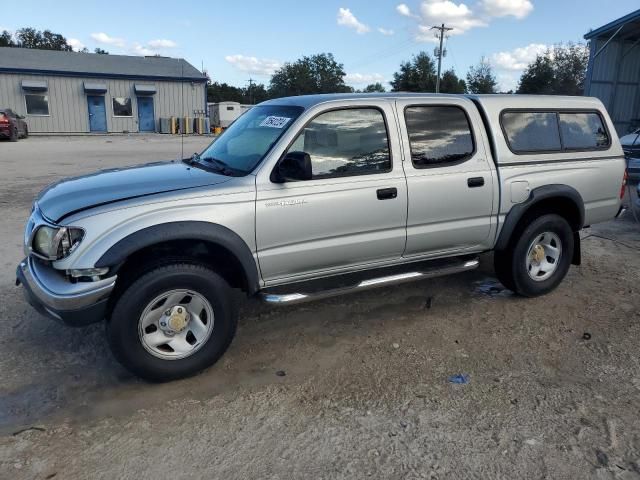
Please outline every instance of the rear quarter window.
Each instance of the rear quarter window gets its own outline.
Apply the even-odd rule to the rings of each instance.
[[[562,147],[558,125],[558,121],[556,112],[527,112],[523,111],[511,112],[507,111],[502,114],[501,121],[505,136],[512,151],[516,153],[561,151]]]
[[[581,150],[582,149],[594,149],[607,148],[610,144],[610,139],[601,117],[598,113],[560,113],[559,117],[562,142],[565,149]]]

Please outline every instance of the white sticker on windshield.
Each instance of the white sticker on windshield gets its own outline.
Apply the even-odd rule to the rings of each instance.
[[[286,125],[291,118],[285,117],[273,116],[269,116],[261,122],[259,126],[264,127],[268,127],[281,129]]]

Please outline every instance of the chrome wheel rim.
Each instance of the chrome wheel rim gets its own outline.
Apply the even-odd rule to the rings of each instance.
[[[145,349],[154,356],[165,360],[175,360],[185,358],[194,354],[206,343],[212,334],[214,323],[213,309],[209,301],[202,295],[192,290],[182,289],[175,289],[161,294],[148,303],[139,319],[138,330],[140,340]]]
[[[526,267],[529,277],[535,281],[542,281],[546,280],[554,274],[558,267],[562,252],[562,242],[557,234],[550,232],[544,232],[536,237],[530,244],[525,261]]]

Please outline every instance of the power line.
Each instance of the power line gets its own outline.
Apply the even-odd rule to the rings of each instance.
[[[446,27],[444,23],[439,26],[433,26],[430,30],[438,30],[437,38],[439,38],[439,48],[437,56],[438,58],[438,67],[436,87],[436,93],[439,93],[440,89],[441,67],[442,63],[443,51],[443,40],[447,31],[454,30],[450,27]]]

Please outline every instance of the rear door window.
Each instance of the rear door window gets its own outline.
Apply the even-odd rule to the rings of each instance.
[[[474,146],[473,134],[466,113],[462,108],[455,106],[410,106],[405,109],[405,119],[410,146],[412,162],[415,168],[441,167],[462,162],[473,156]]]
[[[503,113],[501,117],[502,126],[511,150],[516,153],[538,152],[551,151],[561,151],[562,147],[558,123],[557,112],[537,112],[509,111]]]
[[[562,142],[565,149],[582,150],[605,148],[610,145],[610,139],[600,115],[594,112],[587,113],[560,113],[560,129],[562,137]]]

